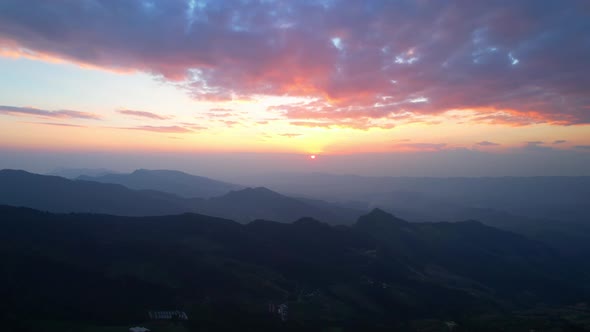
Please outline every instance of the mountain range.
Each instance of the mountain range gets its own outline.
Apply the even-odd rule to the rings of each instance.
[[[373,177],[353,175],[342,175],[318,173],[268,173],[258,176],[235,178],[243,183],[262,186],[291,195],[301,195],[325,200],[346,202],[351,201],[365,202],[370,206],[394,211],[401,208],[408,212],[427,217],[429,221],[440,221],[442,214],[450,210],[459,208],[466,209],[474,208],[491,209],[508,213],[517,216],[523,216],[535,219],[546,219],[571,222],[588,221],[589,215],[586,206],[590,191],[590,176],[488,177],[453,177],[445,178],[423,177]],[[406,199],[402,204],[398,204],[400,199]]]
[[[291,224],[262,220],[241,224],[229,220],[195,214],[145,217],[125,217],[96,214],[56,214],[0,205],[0,255],[5,273],[0,274],[1,315],[5,323],[26,329],[31,319],[76,321],[82,324],[127,324],[144,320],[145,311],[155,308],[185,309],[191,319],[188,326],[195,330],[235,329],[244,326],[260,330],[323,330],[330,329],[371,330],[395,327],[399,330],[419,331],[411,327],[417,322],[445,327],[444,321],[455,321],[463,331],[487,331],[491,317],[510,317],[510,324],[523,321],[512,312],[538,307],[562,307],[588,300],[588,272],[569,258],[541,243],[473,221],[453,223],[410,223],[377,209],[361,217],[352,226],[331,226],[311,218],[303,218]],[[289,307],[289,321],[284,324],[267,309],[269,303],[286,303]],[[558,324],[581,328],[579,317]],[[525,322],[531,326],[545,322],[544,315]]]
[[[153,190],[134,190],[122,185],[83,180],[71,180],[55,176],[41,175],[15,170],[0,170],[0,204],[28,207],[51,212],[65,213],[72,212],[102,213],[126,216],[146,216],[175,214],[187,212],[199,213],[227,218],[246,223],[255,219],[266,219],[284,222],[291,222],[302,217],[313,217],[334,224],[350,224],[365,211],[347,208],[321,201],[300,200],[296,198],[288,197],[264,188],[248,188],[230,191],[220,196],[208,198],[185,198],[172,193]],[[177,173],[164,171],[138,171],[133,173],[133,178],[139,177],[146,179],[146,183],[156,183],[160,181],[161,185],[172,186],[163,179],[176,178]],[[202,189],[196,188],[192,192],[212,192],[219,189],[220,184],[213,180],[198,180]]]
[[[192,175],[180,171],[164,170],[150,170],[140,169],[128,174],[122,174],[114,173],[95,176],[82,175],[76,178],[80,180],[108,183],[119,184],[127,187],[131,189],[142,190],[154,190],[173,194],[187,198],[206,198],[224,195],[230,191],[243,189],[243,186],[223,182],[204,177]]]

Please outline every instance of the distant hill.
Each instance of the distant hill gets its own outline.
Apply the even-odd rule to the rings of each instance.
[[[149,170],[141,169],[128,174],[106,174],[99,176],[81,176],[77,178],[80,180],[101,182],[104,183],[111,183],[123,185],[131,189],[144,190],[155,190],[170,193],[187,198],[205,198],[217,196],[225,194],[232,190],[242,189],[244,187],[237,185],[223,182],[204,177],[192,175],[180,171],[162,170]]]
[[[108,169],[102,168],[58,168],[46,174],[49,175],[58,176],[70,179],[75,179],[81,176],[100,176],[108,174],[116,174],[117,172]]]
[[[71,180],[54,176],[41,175],[15,170],[0,170],[0,204],[27,207],[51,212],[66,213],[73,212],[102,213],[126,216],[149,216],[192,212],[228,218],[241,222],[247,222],[257,219],[270,219],[283,222],[291,222],[303,217],[311,217],[334,224],[351,224],[364,211],[340,208],[321,201],[311,204],[262,188],[249,188],[233,191],[221,196],[207,199],[180,197],[176,195],[153,190],[132,190],[122,185],[80,180]]]
[[[200,202],[199,211],[203,213],[240,221],[245,222],[260,219],[272,220],[282,222],[291,222],[303,217],[312,217],[333,224],[351,224],[364,212],[360,210],[347,209],[331,205],[325,202],[317,201],[310,202],[282,195],[263,187],[256,188],[247,188],[242,190],[234,191],[222,196],[211,198],[205,201]]]
[[[336,202],[353,202],[345,204],[352,206],[361,206],[365,205],[369,208],[381,208],[411,222],[433,222],[440,221],[477,220],[487,225],[519,233],[544,242],[561,251],[583,255],[590,255],[590,211],[587,207],[587,201],[590,196],[590,176],[504,177],[445,178],[419,177],[374,177],[315,173],[303,174],[281,173],[279,174],[266,174],[241,180],[247,183],[255,182],[275,190],[297,196],[313,197]]]
[[[548,217],[530,217],[507,212],[499,209],[476,207],[471,207],[463,201],[429,195],[422,192],[400,191],[395,191],[387,193],[377,194],[369,198],[374,202],[370,205],[390,211],[403,218],[414,222],[435,221],[451,221],[473,219],[494,227],[526,235],[531,238],[540,240],[560,250],[572,253],[590,253],[590,225],[584,217],[571,220],[564,212],[564,220],[552,219]],[[519,201],[526,201],[533,198],[523,196]],[[578,211],[584,211],[584,207],[578,206]],[[529,201],[527,204],[532,205]]]
[[[84,181],[75,181],[55,176],[40,175],[16,170],[0,170],[0,204],[28,207],[53,212],[81,212],[104,213],[133,216],[160,215],[187,212],[187,203],[176,196],[159,192],[131,190],[121,185]]]
[[[0,273],[0,316],[5,324],[31,320],[71,320],[107,324],[114,321],[119,325],[140,321],[147,310],[154,308],[180,308],[187,311],[195,330],[235,330],[246,325],[253,330],[282,331],[279,319],[268,313],[268,303],[287,303],[289,307],[289,325],[294,330],[322,330],[354,326],[356,330],[374,330],[420,320],[443,325],[445,321],[454,321],[471,331],[486,331],[491,317],[516,310],[578,303],[588,299],[588,271],[556,252],[535,241],[471,221],[454,223],[409,223],[380,210],[364,215],[352,226],[333,226],[308,218],[290,224],[259,220],[243,225],[229,220],[194,214],[148,217],[120,217],[105,215],[45,213],[29,209],[0,206],[0,255],[5,273]],[[562,324],[563,320],[553,320],[550,324]],[[520,318],[510,315],[512,323]]]
[[[590,219],[590,213],[586,207],[590,191],[590,176],[575,176],[501,177],[455,177],[445,178],[423,177],[374,177],[317,173],[301,174],[292,173],[262,174],[263,175],[242,179],[242,183],[268,187],[273,190],[299,196],[311,197],[331,201],[360,201],[391,210],[395,207],[399,207],[398,200],[404,200],[404,208],[406,212],[418,216],[428,213],[440,215],[450,207],[455,207],[492,209],[509,213],[513,215],[562,221],[584,222]]]

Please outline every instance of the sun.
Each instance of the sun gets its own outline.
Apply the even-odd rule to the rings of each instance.
[[[318,157],[315,155],[310,155],[310,157],[308,157],[312,160],[314,160]]]

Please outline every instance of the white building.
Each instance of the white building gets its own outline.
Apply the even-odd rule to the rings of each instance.
[[[131,327],[130,329],[129,327],[129,332],[150,332],[150,330],[146,328],[142,327]]]
[[[185,321],[189,320],[187,314],[183,311],[150,311],[148,312],[150,320],[172,320],[174,319],[179,320]]]

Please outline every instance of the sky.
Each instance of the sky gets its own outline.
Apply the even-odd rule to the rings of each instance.
[[[277,171],[316,171],[371,175],[451,176],[553,175],[590,175],[590,2],[583,0],[468,1],[422,0],[223,1],[183,0],[4,0],[0,2],[0,167],[47,171],[60,167],[103,167],[121,170],[137,168],[174,168],[207,175]]]

